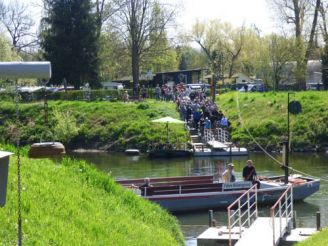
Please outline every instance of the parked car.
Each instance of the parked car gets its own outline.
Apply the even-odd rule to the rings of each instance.
[[[263,92],[264,90],[264,85],[262,84],[245,84],[245,85],[241,87],[238,91],[241,92]]]

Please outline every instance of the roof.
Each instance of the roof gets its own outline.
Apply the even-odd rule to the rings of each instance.
[[[156,75],[166,74],[179,73],[194,72],[200,72],[206,69],[200,68],[196,69],[184,70],[171,71],[163,72],[156,73]]]
[[[1,159],[5,157],[13,155],[13,153],[11,152],[4,151],[0,151],[0,159]]]

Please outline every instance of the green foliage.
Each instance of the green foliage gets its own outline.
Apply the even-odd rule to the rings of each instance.
[[[238,111],[236,103],[233,103],[237,98],[236,92],[219,95],[218,104],[225,114],[229,117],[232,124],[232,138],[241,144],[245,144],[252,148],[257,148],[251,141],[251,137],[246,133],[245,125],[254,137],[258,141],[265,147],[272,150],[281,148],[280,143],[287,133],[287,93],[267,92],[269,93],[239,93],[239,101],[241,113],[245,126],[239,123]],[[308,92],[300,92],[295,94],[295,99],[301,102],[303,110],[301,114],[297,115],[290,115],[291,144],[294,150],[306,150],[321,149],[328,146],[328,111],[327,113],[328,103],[327,98],[328,92],[306,91]]]
[[[62,142],[67,143],[73,138],[78,135],[79,128],[78,127],[76,121],[76,119],[73,114],[69,111],[65,111],[65,112],[54,109],[53,111],[53,115],[55,123],[54,128],[54,134],[56,138],[56,140],[58,140]]]
[[[165,141],[165,125],[159,124],[151,123],[152,119],[168,116],[179,118],[178,114],[173,103],[160,102],[152,100],[148,100],[141,103],[106,102],[104,101],[87,102],[49,101],[49,129],[47,130],[44,125],[44,120],[43,103],[20,104],[21,138],[22,144],[28,144],[45,140],[48,131],[55,132],[59,140],[64,141],[69,148],[99,148],[107,150],[123,150],[127,148],[138,148],[146,151],[150,143],[159,143]],[[9,102],[3,102],[0,108],[0,126],[1,142],[15,143],[13,138],[16,133],[16,126],[14,121],[15,113],[15,108],[13,103]],[[187,140],[186,133],[183,126],[179,125],[170,127],[171,137],[172,144],[185,143]]]
[[[83,161],[77,161],[66,158],[55,162],[48,159],[34,160],[22,157],[21,163],[22,187],[22,211],[23,245],[96,245],[123,245],[183,245],[183,237],[176,219],[159,207],[133,194],[133,192],[123,188],[115,183],[112,177],[98,171]],[[0,236],[2,245],[15,245],[17,241],[16,225],[17,221],[17,174],[16,156],[11,156],[7,194],[7,202],[4,208],[0,208]],[[7,146],[2,146],[9,150]]]
[[[44,50],[44,57],[52,63],[53,75],[51,81],[55,84],[60,84],[64,78],[77,89],[82,85],[87,82],[93,87],[98,87],[98,56],[97,58],[98,48],[97,32],[95,17],[92,11],[92,2],[89,0],[76,0],[70,1],[60,0],[58,1],[47,1],[47,17],[43,19],[44,27],[41,34],[41,45]]]
[[[296,246],[324,246],[328,245],[328,228],[326,228],[319,232],[317,233],[305,240],[296,244]]]

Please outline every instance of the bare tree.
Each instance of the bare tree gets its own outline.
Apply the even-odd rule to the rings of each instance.
[[[10,36],[12,41],[13,48],[19,53],[25,50],[37,46],[37,35],[33,31],[34,22],[32,18],[29,14],[28,6],[25,4],[16,0],[15,0],[8,3],[9,4],[2,3],[2,7],[0,9],[2,9],[1,14],[0,20]]]
[[[318,21],[318,15],[321,4],[321,0],[315,0],[315,4],[313,4],[313,0],[271,0],[275,6],[281,17],[289,24],[293,24],[295,28],[295,32],[296,46],[298,48],[297,65],[296,77],[299,82],[299,89],[305,89],[306,83],[305,79],[306,67],[308,60],[310,56],[313,51],[315,38],[316,29]],[[306,36],[304,32],[306,23],[311,23],[310,33],[307,42],[304,37]]]
[[[124,0],[121,4],[121,8],[114,14],[115,22],[114,27],[120,34],[124,40],[127,48],[130,52],[132,62],[132,71],[134,94],[136,96],[138,92],[139,76],[139,69],[141,57],[151,50],[161,38],[168,24],[173,20],[175,13],[175,9],[171,9],[159,3],[155,0]],[[161,12],[160,19],[154,18],[155,8],[160,8]],[[152,42],[149,42],[151,38]]]
[[[115,0],[96,0],[95,3],[96,22],[97,24],[97,35],[99,39],[101,32],[102,28],[114,14],[122,8],[126,3],[125,1]]]

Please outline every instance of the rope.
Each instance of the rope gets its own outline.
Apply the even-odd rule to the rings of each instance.
[[[237,109],[239,120],[241,124],[247,132],[248,134],[251,138],[262,151],[273,160],[278,164],[281,166],[284,166],[286,169],[286,166],[281,162],[273,156],[263,147],[261,145],[254,137],[246,126],[242,118],[240,109],[239,100],[239,93],[237,93],[236,100]],[[315,179],[319,179],[328,182],[328,179],[317,177],[301,171],[288,166],[287,168],[290,170],[301,174]]]
[[[18,229],[17,233],[18,239],[18,246],[22,246],[22,225],[21,206],[21,172],[20,153],[20,139],[19,112],[19,100],[18,85],[16,80],[16,84],[15,91],[16,93],[15,98],[16,118],[17,134],[16,139],[17,159],[17,176],[18,202],[18,222],[17,220],[18,225]]]

